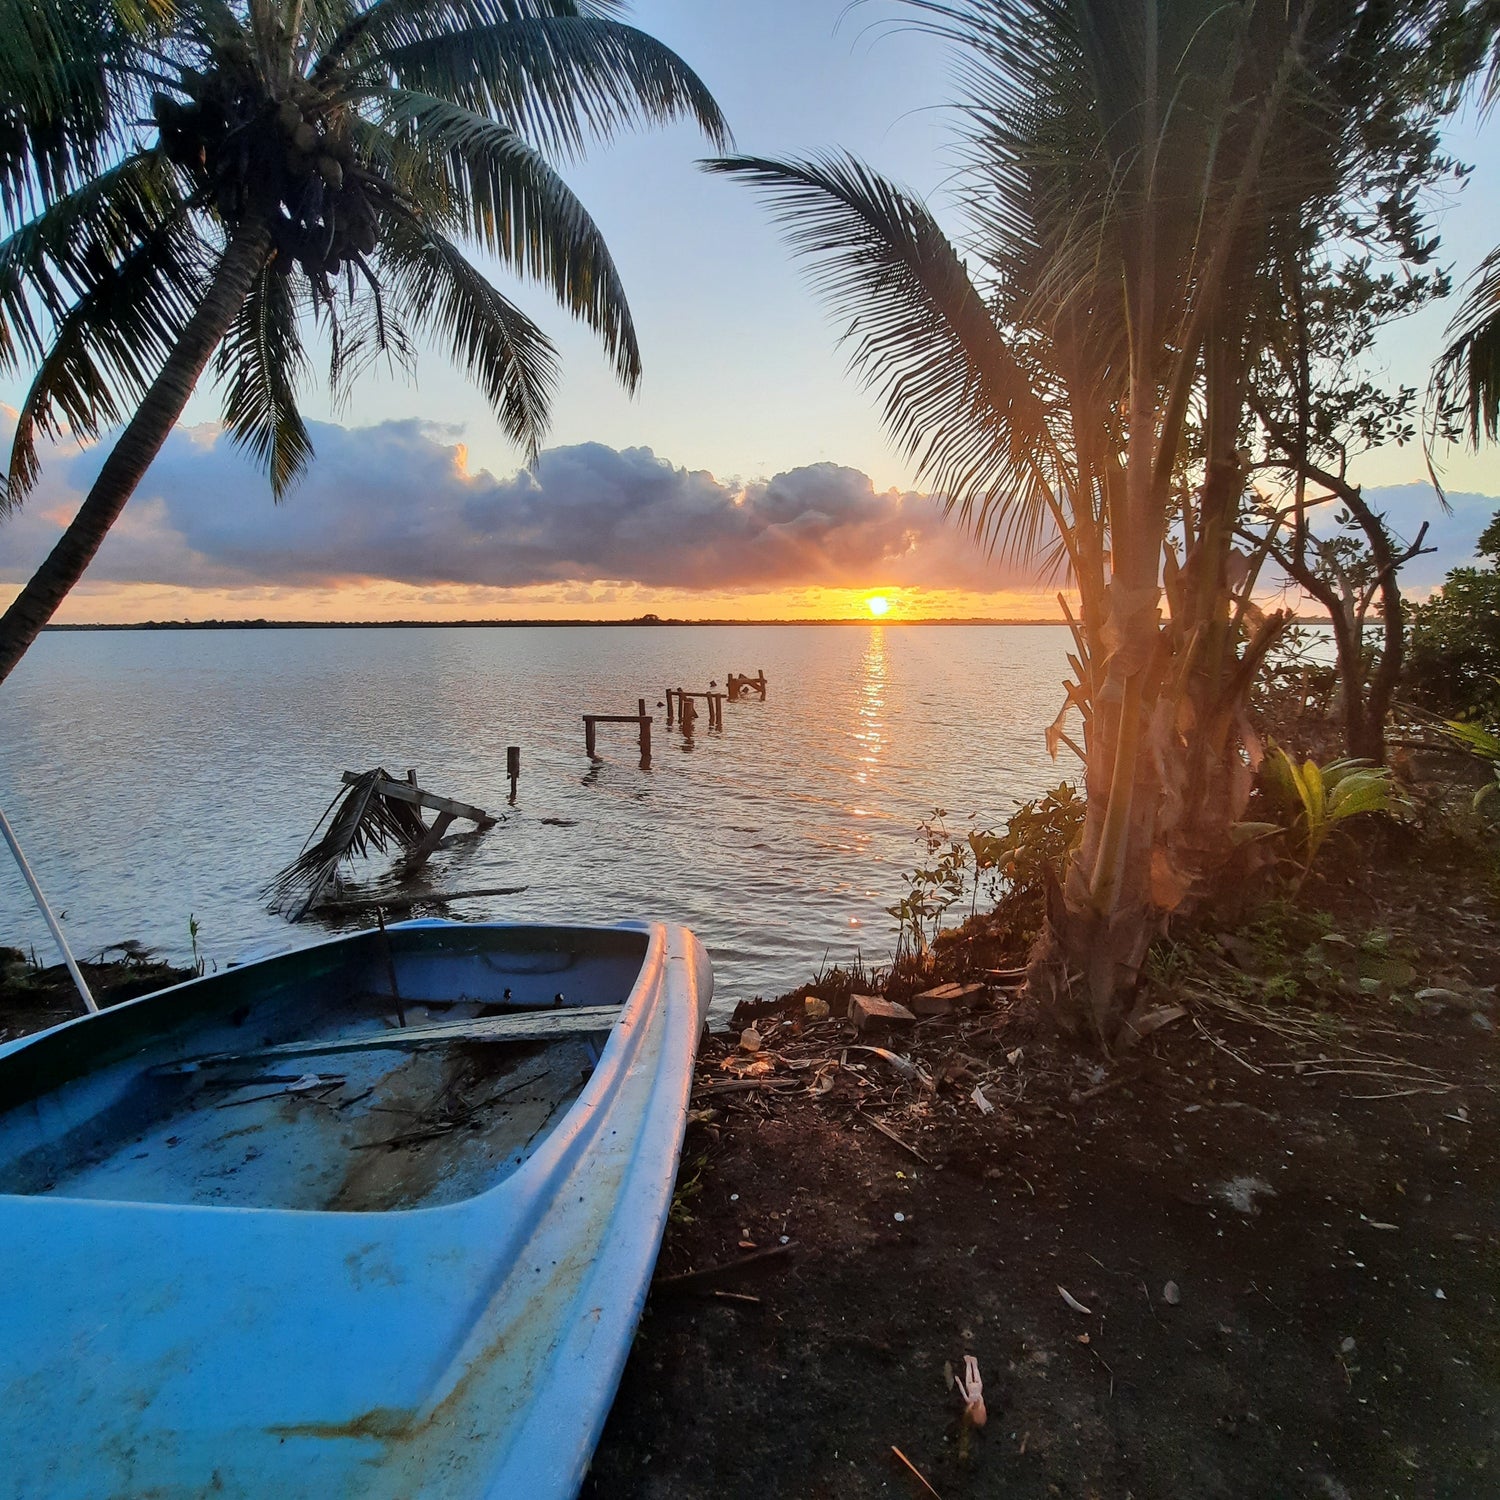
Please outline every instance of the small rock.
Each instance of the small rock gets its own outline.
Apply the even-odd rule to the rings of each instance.
[[[1445,1293],[1442,1288],[1437,1288],[1434,1293],[1435,1299],[1438,1300],[1447,1300]]]
[[[831,1012],[830,1007],[827,1001],[816,995],[808,995],[804,1001],[804,1021],[811,1023],[820,1022],[829,1019]]]
[[[1486,1033],[1492,1033],[1495,1028],[1494,1024],[1488,1016],[1478,1010],[1470,1014],[1470,1022],[1474,1029]]]
[[[1181,1294],[1178,1284],[1174,1281],[1167,1281],[1164,1286],[1162,1292],[1162,1299],[1167,1305],[1176,1306],[1180,1304]]]
[[[742,1031],[739,1041],[739,1048],[746,1053],[756,1053],[760,1051],[763,1043],[763,1039],[759,1031],[752,1026]]]
[[[1472,1012],[1478,1008],[1481,1002],[1475,997],[1446,987],[1428,987],[1416,991],[1414,998],[1420,1004],[1433,1007],[1437,1009]]]
[[[851,994],[849,1004],[849,1018],[861,1033],[872,1025],[888,1027],[913,1025],[917,1017],[906,1006],[874,996]]]
[[[1355,1352],[1357,1346],[1356,1341],[1353,1337],[1345,1337],[1340,1344],[1340,1352],[1347,1355]]]

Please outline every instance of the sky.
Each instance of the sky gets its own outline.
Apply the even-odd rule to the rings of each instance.
[[[217,431],[220,394],[203,387],[59,620],[573,617],[815,618],[866,613],[871,595],[891,600],[890,618],[1053,616],[1056,584],[986,559],[940,512],[883,432],[874,400],[847,371],[838,330],[803,279],[753,192],[695,169],[708,146],[689,128],[622,137],[563,170],[605,233],[630,297],[643,353],[645,378],[633,399],[619,388],[595,341],[533,289],[495,278],[558,342],[564,365],[546,451],[529,473],[476,391],[434,354],[423,356],[414,379],[368,376],[339,410],[315,390],[306,402],[318,455],[310,475],[278,506],[259,475]],[[953,227],[949,60],[939,44],[899,26],[897,0],[764,0],[737,6],[709,0],[637,0],[631,19],[676,49],[714,90],[744,152],[785,156],[845,147],[924,196]],[[1419,590],[1462,561],[1499,500],[1495,450],[1444,457],[1453,516],[1433,503],[1419,450],[1409,447],[1368,456],[1356,475],[1408,533],[1428,518],[1443,551],[1412,569]],[[102,457],[65,442],[47,454],[42,481],[20,514],[0,524],[0,599],[18,589],[73,511]],[[1480,122],[1466,117],[1453,127],[1451,149],[1479,167],[1443,220],[1444,258],[1462,278],[1500,238],[1500,160],[1483,149]],[[1422,385],[1452,308],[1436,308],[1388,333],[1378,355],[1391,377]],[[0,442],[8,436],[24,384],[0,380]]]

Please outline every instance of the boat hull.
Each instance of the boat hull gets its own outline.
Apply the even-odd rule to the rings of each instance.
[[[685,928],[640,924],[617,929],[643,938],[640,967],[587,1081],[519,1162],[482,1189],[389,1210],[268,1207],[261,1187],[247,1204],[85,1196],[58,1188],[0,1194],[0,1285],[7,1336],[0,1349],[0,1495],[97,1500],[97,1496],[544,1497],[576,1494],[611,1401],[646,1294],[673,1188],[696,1046],[713,984],[706,954]],[[182,1024],[194,1012],[194,984],[136,1002],[99,1054],[116,1074],[132,1062],[116,1055],[132,1027],[151,1036],[153,1018],[177,1028],[171,1050],[184,1056]],[[108,1012],[37,1039],[37,1072],[66,1071],[56,1054],[62,1032],[87,1053],[87,1028],[109,1020]],[[13,1106],[31,1130],[68,1088],[64,1083]],[[431,939],[432,923],[390,928],[398,960]],[[160,1049],[140,1048],[140,1066],[161,1068]],[[203,980],[196,989],[205,1012],[218,1003]],[[100,1168],[88,1163],[78,1181],[97,1186]],[[250,966],[233,974],[240,989],[256,978]],[[26,1062],[24,1043],[0,1067]],[[524,929],[498,928],[512,943]]]

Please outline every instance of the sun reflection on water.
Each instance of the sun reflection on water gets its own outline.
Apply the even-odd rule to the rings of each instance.
[[[869,787],[872,768],[878,766],[885,742],[885,715],[888,671],[884,628],[871,627],[869,640],[862,661],[862,679],[859,685],[858,711],[859,727],[854,736],[861,748],[854,777],[860,787]]]

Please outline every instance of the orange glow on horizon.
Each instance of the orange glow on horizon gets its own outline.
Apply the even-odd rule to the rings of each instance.
[[[902,586],[888,587],[875,596],[866,589],[816,586],[800,589],[741,591],[654,589],[608,580],[513,589],[451,584],[416,586],[373,577],[299,586],[185,587],[147,583],[81,583],[58,610],[57,623],[127,624],[185,620],[346,622],[498,620],[633,620],[652,613],[664,620],[795,621],[803,620],[914,624],[932,620],[1062,621],[1055,592],[1003,591],[987,593]],[[882,617],[871,608],[873,599],[884,599],[889,609]],[[0,585],[0,607],[18,585]]]

